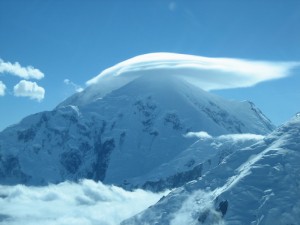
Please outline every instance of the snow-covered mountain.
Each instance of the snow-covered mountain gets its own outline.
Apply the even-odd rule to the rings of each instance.
[[[77,180],[83,178],[93,179],[124,186],[130,188],[138,186],[159,189],[157,185],[150,185],[151,182],[163,182],[162,187],[174,187],[202,174],[200,168],[204,162],[210,159],[204,152],[196,159],[183,157],[197,139],[185,137],[188,132],[204,131],[213,136],[241,133],[266,134],[273,130],[274,126],[253,103],[247,101],[241,102],[229,101],[205,91],[186,80],[184,74],[185,70],[181,68],[179,70],[166,68],[163,64],[157,66],[159,62],[155,60],[156,70],[149,70],[149,62],[131,63],[131,71],[119,65],[106,70],[100,76],[100,82],[93,82],[82,92],[74,95],[57,106],[53,111],[43,112],[25,118],[19,124],[9,127],[0,133],[0,183],[5,184],[23,183],[28,184],[38,184],[57,183],[67,180]],[[187,178],[179,182],[171,181],[173,177],[186,172],[195,174],[192,176],[185,174]],[[182,165],[176,170],[164,171],[164,166],[173,164]],[[178,76],[179,71],[184,76]],[[186,169],[185,164],[190,165]]]
[[[162,224],[166,225],[193,224],[272,224],[278,225],[299,224],[300,218],[300,151],[300,115],[299,113],[288,122],[277,129],[265,138],[250,146],[237,150],[223,159],[222,163],[209,171],[203,176],[181,187],[176,189],[153,206],[141,213],[123,222],[124,225],[145,224]]]

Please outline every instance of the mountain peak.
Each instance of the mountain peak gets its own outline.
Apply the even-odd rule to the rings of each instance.
[[[195,140],[184,137],[186,133],[204,131],[213,136],[234,133],[242,133],[265,134],[273,130],[273,126],[270,122],[253,103],[227,100],[201,89],[201,83],[205,88],[216,82],[207,80],[213,70],[216,70],[214,62],[206,58],[174,54],[158,53],[138,57],[123,62],[102,72],[94,82],[89,82],[89,86],[82,92],[74,95],[62,103],[54,111],[40,113],[26,118],[20,123],[0,133],[0,151],[4,151],[0,163],[0,174],[6,174],[8,169],[14,167],[18,178],[9,173],[5,182],[18,182],[40,184],[51,182],[56,183],[67,179],[72,180],[87,178],[117,184],[135,177],[140,177],[174,158],[192,144]],[[228,72],[231,68],[226,63],[224,69]],[[34,168],[39,168],[39,174]]]

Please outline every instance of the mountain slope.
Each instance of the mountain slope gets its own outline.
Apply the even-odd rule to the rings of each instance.
[[[262,140],[249,147],[241,149],[233,153],[223,160],[221,164],[198,180],[188,183],[182,187],[175,190],[156,204],[145,211],[130,219],[123,222],[122,224],[170,224],[174,225],[179,224],[292,224],[299,224],[300,218],[300,166],[299,162],[300,158],[300,140],[299,136],[300,130],[300,114],[297,114],[293,119],[277,129],[272,133]]]
[[[246,133],[265,134],[271,131],[274,127],[268,119],[250,102],[239,102],[229,101],[204,91],[179,77],[167,75],[165,69],[152,71],[150,75],[139,77],[113,89],[103,94],[98,85],[88,87],[82,94],[78,94],[65,101],[52,111],[35,114],[26,118],[18,124],[8,128],[0,133],[0,183],[11,184],[17,183],[38,184],[56,183],[66,180],[77,180],[81,178],[87,178],[121,185],[128,180],[150,173],[163,164],[175,158],[196,141],[183,136],[189,131],[205,131],[212,135],[219,135],[233,133]],[[139,71],[140,74],[148,71]],[[88,101],[85,96],[89,96]]]

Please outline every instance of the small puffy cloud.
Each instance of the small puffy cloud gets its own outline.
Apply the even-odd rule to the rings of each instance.
[[[115,225],[128,218],[138,213],[154,204],[162,197],[164,193],[153,193],[142,190],[128,191],[118,187],[106,185],[89,180],[84,180],[79,183],[64,182],[56,185],[51,185],[43,187],[28,187],[23,185],[9,186],[0,186],[0,224],[12,225],[19,224],[27,225],[31,224],[62,225],[70,224],[91,225]]]
[[[208,134],[208,133],[204,131],[199,131],[201,132],[189,132],[183,136],[186,136],[184,137],[190,138],[195,137],[201,139],[211,139],[212,137],[212,136]]]
[[[86,82],[87,86],[94,85],[101,85],[109,88],[106,92],[112,91],[124,85],[133,80],[142,76],[175,76],[180,78],[207,91],[214,90],[235,88],[250,87],[262,82],[286,77],[294,67],[299,66],[300,62],[279,62],[257,61],[228,58],[212,58],[199,56],[170,53],[152,53],[148,54],[142,55],[127,60],[105,70],[97,76]]]
[[[6,86],[1,80],[0,82],[0,96],[4,96],[5,94]]]
[[[68,79],[64,79],[64,82],[65,84],[70,86],[74,88],[76,92],[80,92],[84,90],[81,86],[76,84]]]
[[[0,73],[8,73],[19,77],[25,79],[41,79],[45,76],[44,75],[40,70],[35,68],[31,66],[22,67],[18,62],[13,63],[9,62],[4,62],[1,58],[0,61]]]
[[[31,99],[35,99],[39,101],[40,101],[45,98],[44,97],[45,93],[45,89],[43,87],[37,86],[39,85],[35,82],[28,81],[24,80],[21,80],[19,83],[14,86],[14,95],[20,97],[28,97]]]

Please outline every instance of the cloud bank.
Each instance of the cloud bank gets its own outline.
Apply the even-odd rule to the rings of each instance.
[[[8,73],[19,77],[25,79],[41,79],[45,76],[44,75],[40,70],[35,68],[31,66],[23,67],[17,62],[13,63],[9,62],[4,62],[1,58],[0,61],[0,73]]]
[[[36,82],[27,81],[25,80],[21,80],[19,83],[14,86],[14,95],[18,97],[28,97],[31,99],[35,99],[39,101],[44,100],[45,90],[43,87],[38,86]]]
[[[0,96],[4,96],[5,94],[6,86],[1,80],[0,82]]]
[[[155,75],[164,76],[177,76],[207,91],[214,90],[235,88],[250,87],[262,82],[287,77],[292,69],[300,64],[299,62],[279,62],[257,61],[227,58],[212,58],[199,56],[170,53],[152,53],[148,54],[142,55],[127,60],[105,70],[97,76],[85,82],[89,86],[103,83],[108,83],[109,80],[117,84],[109,90],[111,91],[141,76],[151,76]]]
[[[84,180],[80,183],[72,183],[66,182],[55,185],[51,185],[44,187],[27,187],[22,185],[10,186],[0,186],[0,224],[11,225],[21,224],[26,225],[40,224],[47,225],[100,225],[117,225],[123,220],[130,217],[156,203],[162,196],[162,194],[157,194],[140,190],[136,190],[132,192],[126,191],[121,188],[114,186],[109,186],[89,180]]]

